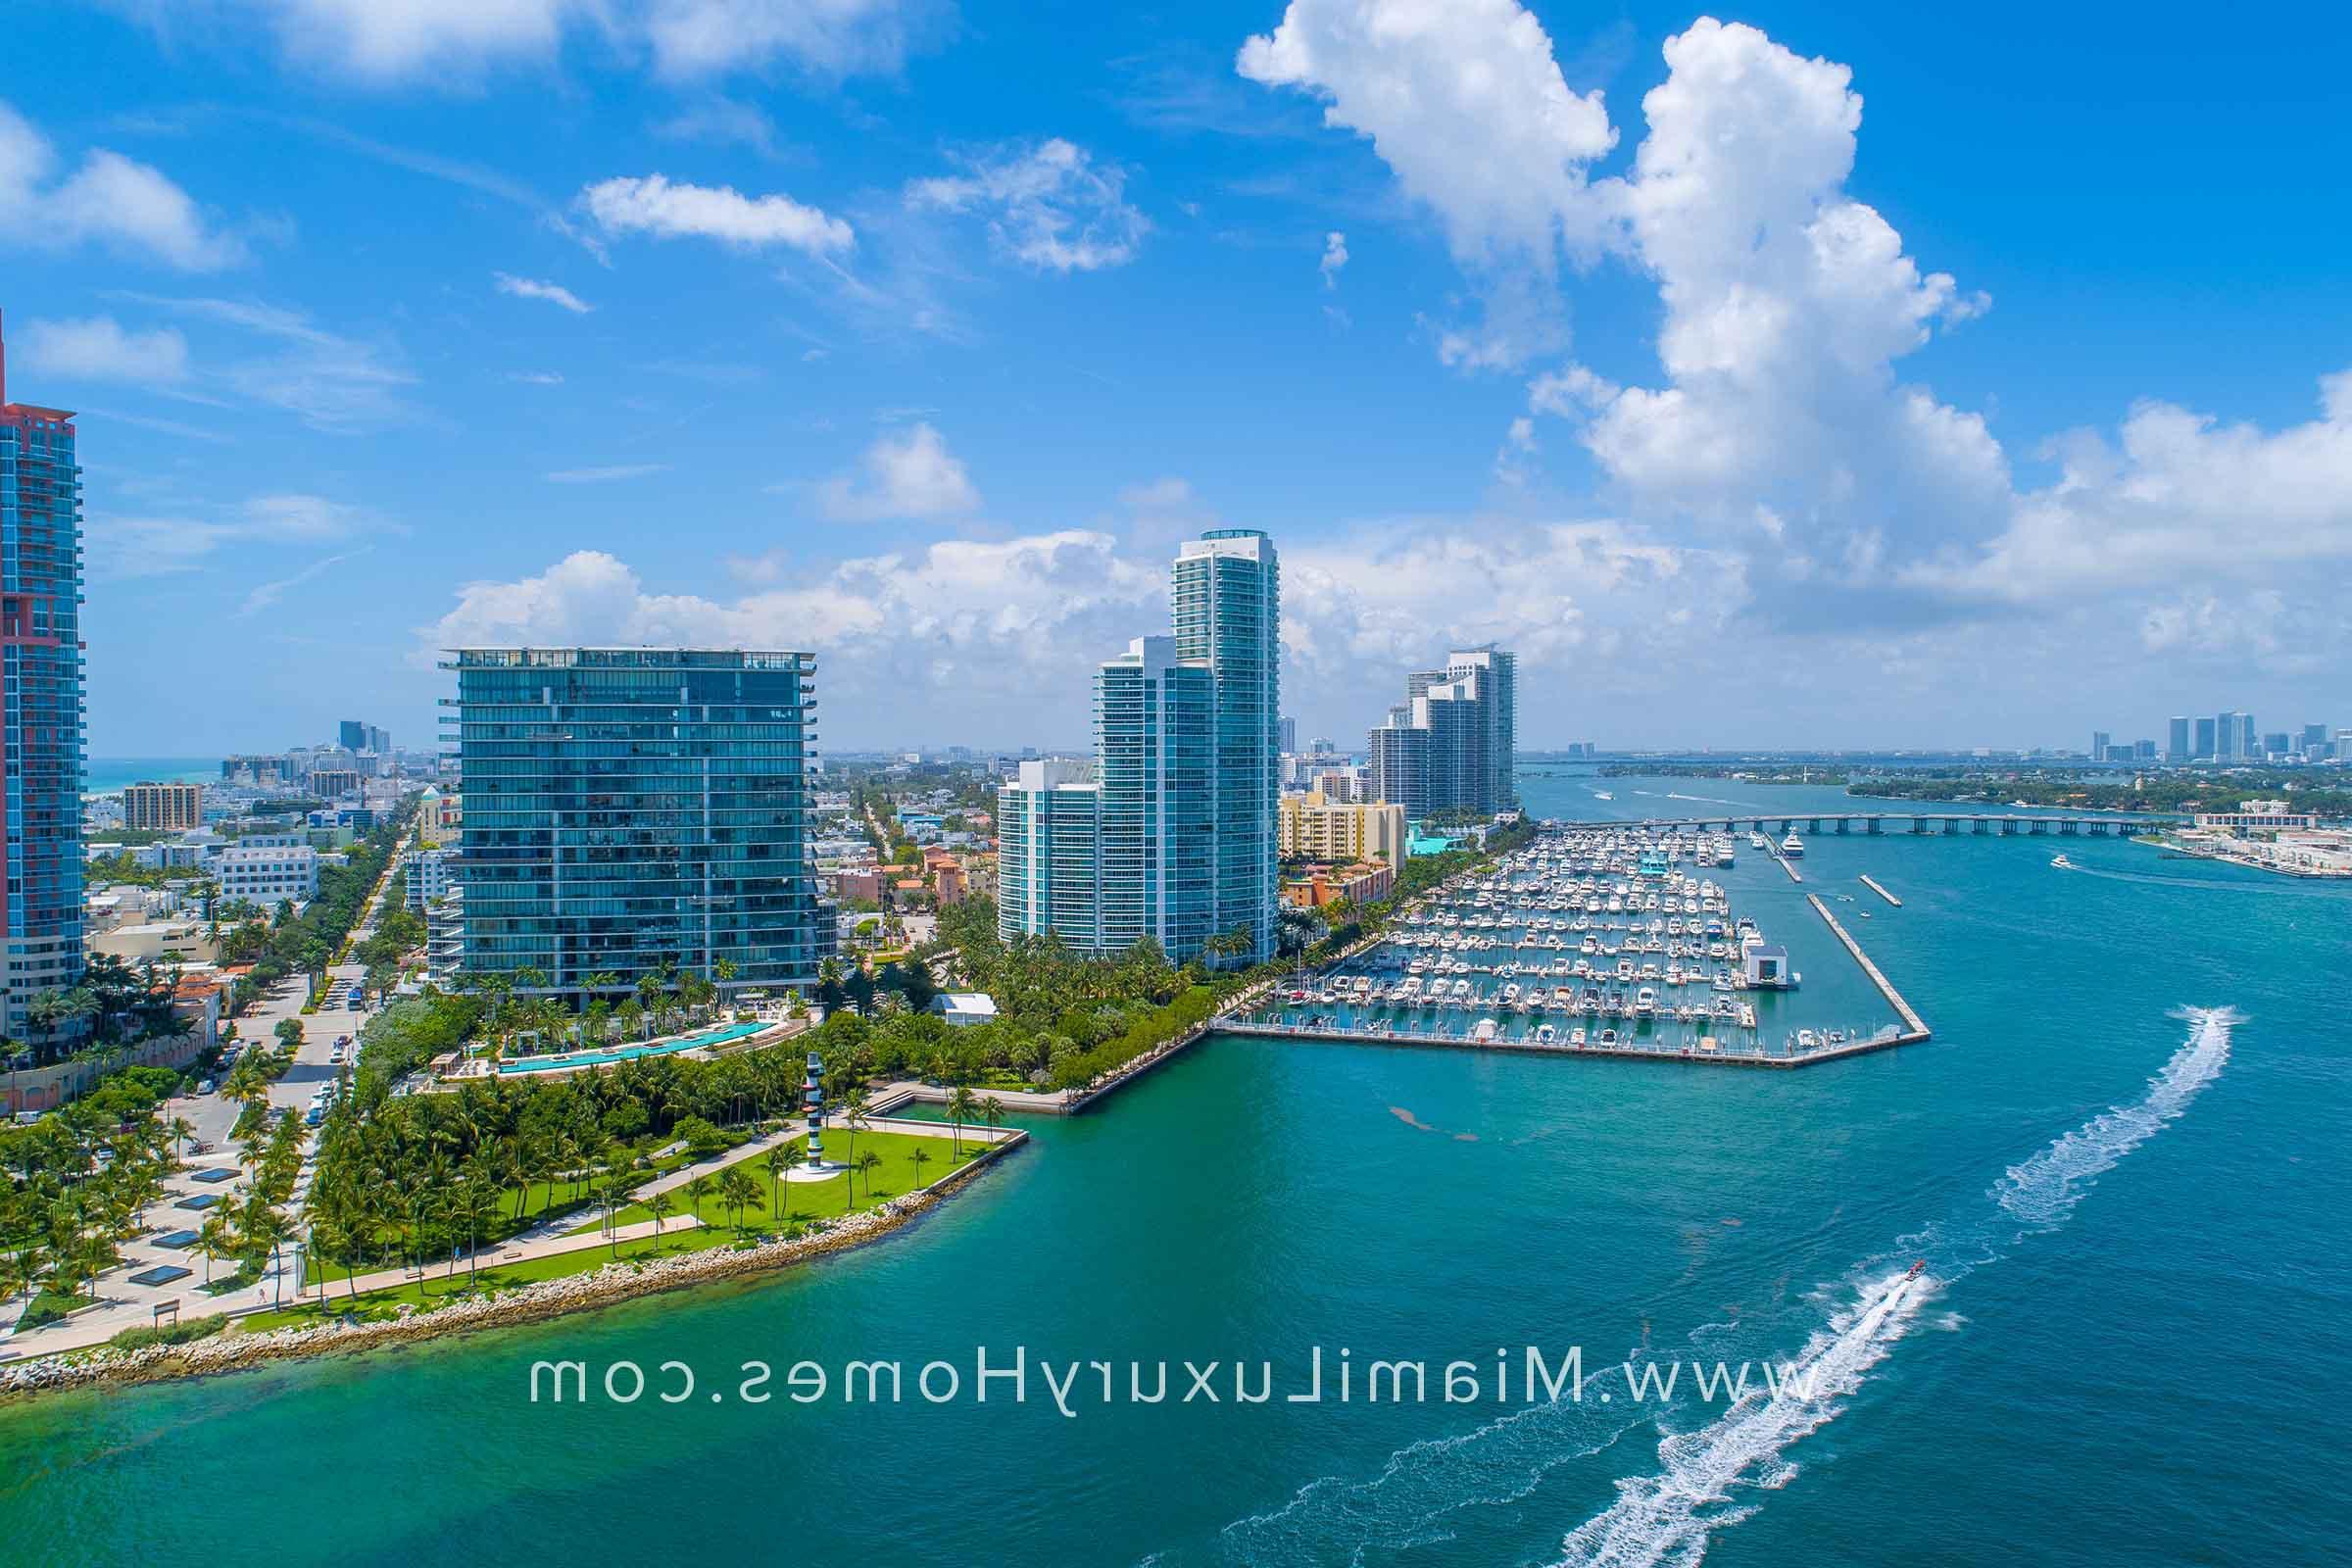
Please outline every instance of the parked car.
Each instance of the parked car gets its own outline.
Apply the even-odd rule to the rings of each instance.
[[[200,1081],[197,1092],[201,1095],[212,1095],[216,1090],[216,1081],[209,1077]]]

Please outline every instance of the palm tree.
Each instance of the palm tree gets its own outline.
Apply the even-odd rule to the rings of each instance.
[[[179,1161],[183,1157],[185,1141],[197,1131],[190,1122],[182,1117],[175,1117],[169,1123],[169,1130],[174,1142],[174,1161]]]
[[[933,1156],[918,1143],[913,1149],[909,1156],[914,1169],[914,1185],[919,1190],[924,1184],[922,1178],[922,1168],[931,1161]]]
[[[228,1218],[223,1214],[215,1214],[204,1221],[199,1229],[195,1249],[206,1260],[205,1284],[209,1287],[212,1282],[212,1266],[215,1261],[232,1254],[236,1249],[236,1240]]]
[[[881,1156],[870,1149],[861,1156],[853,1161],[854,1169],[865,1176],[867,1197],[870,1202],[873,1199],[872,1186],[872,1172],[883,1164]]]
[[[791,1168],[794,1156],[790,1143],[783,1143],[770,1148],[762,1159],[762,1164],[771,1180],[771,1207],[781,1225],[788,1217],[781,1197],[781,1183],[783,1174]]]
[[[978,1109],[981,1117],[991,1131],[990,1144],[994,1144],[996,1131],[1005,1115],[1004,1107],[998,1098],[992,1095],[981,1100]]]
[[[871,1117],[870,1102],[862,1089],[854,1089],[836,1107],[836,1118],[848,1133],[848,1161],[854,1168],[857,1164],[856,1139],[858,1131],[870,1127]]]
[[[949,1095],[947,1107],[953,1128],[953,1145],[956,1157],[960,1158],[960,1130],[965,1122],[974,1118],[976,1107],[975,1098],[968,1087],[957,1085]]]
[[[677,1212],[677,1202],[667,1190],[651,1193],[642,1202],[655,1224],[656,1252],[660,1250],[662,1222]]]
[[[742,1212],[746,1206],[757,1207],[761,1205],[755,1180],[738,1164],[729,1166],[718,1177],[718,1189],[722,1200],[735,1214],[735,1228],[740,1235],[742,1228]]]
[[[712,1176],[706,1172],[698,1174],[685,1184],[684,1189],[699,1217],[704,1203],[718,1190],[718,1184]]]

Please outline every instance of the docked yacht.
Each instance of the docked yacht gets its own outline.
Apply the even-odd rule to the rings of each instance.
[[[1802,858],[1805,853],[1803,842],[1795,833],[1791,832],[1783,841],[1780,848],[1783,856],[1789,858]]]

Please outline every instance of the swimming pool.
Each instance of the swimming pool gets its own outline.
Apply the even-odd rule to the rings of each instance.
[[[555,1071],[564,1071],[715,1046],[756,1035],[774,1026],[765,1022],[726,1024],[692,1035],[632,1045],[530,1057],[499,1064],[497,1071],[504,1076]]]

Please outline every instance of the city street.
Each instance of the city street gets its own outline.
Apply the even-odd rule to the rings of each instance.
[[[166,1179],[164,1194],[137,1216],[141,1234],[122,1248],[122,1261],[99,1277],[96,1287],[102,1305],[21,1335],[0,1332],[0,1360],[101,1344],[126,1328],[151,1326],[158,1306],[176,1299],[181,1317],[193,1318],[220,1312],[236,1315],[270,1307],[280,1286],[271,1262],[255,1288],[222,1298],[204,1294],[205,1261],[190,1246],[165,1247],[162,1239],[197,1229],[215,1208],[236,1208],[246,1191],[248,1173],[228,1137],[241,1107],[219,1092],[177,1097],[159,1107],[165,1125],[183,1119],[194,1128],[181,1169]],[[338,1075],[328,1061],[338,1037],[355,1041],[368,1013],[338,1006],[304,1015],[308,979],[296,976],[275,987],[236,1021],[237,1039],[248,1049],[273,1050],[278,1022],[293,1017],[304,1030],[294,1064],[270,1089],[270,1103],[302,1116],[318,1087]],[[372,892],[354,934],[355,945],[372,936],[389,873]],[[156,1285],[136,1285],[129,1277],[159,1266],[189,1267],[191,1275]],[[286,1212],[298,1223],[312,1175],[308,1153]],[[282,1253],[284,1298],[296,1295],[295,1252],[290,1245]],[[363,965],[347,962],[329,967],[329,982],[361,983]],[[0,1304],[0,1322],[12,1323],[21,1301]],[[235,1177],[200,1180],[206,1171],[234,1169]],[[223,1259],[215,1270],[225,1274],[235,1265]]]

